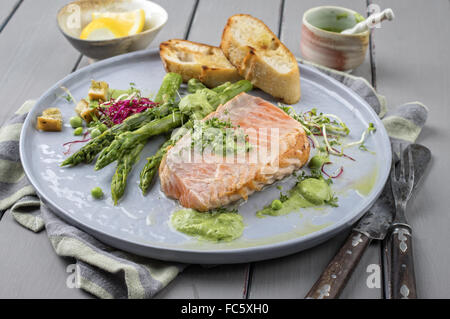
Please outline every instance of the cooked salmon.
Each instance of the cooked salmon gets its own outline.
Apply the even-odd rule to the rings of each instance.
[[[245,93],[241,93],[206,117],[203,121],[214,118],[230,123],[234,129],[244,132],[247,140],[251,147],[246,151],[233,154],[231,161],[222,152],[218,154],[211,152],[196,157],[196,150],[191,148],[193,138],[191,133],[186,134],[167,152],[162,161],[159,170],[162,191],[168,196],[178,200],[182,206],[202,211],[206,211],[229,204],[240,199],[246,200],[250,194],[261,189],[265,186],[292,174],[294,170],[298,169],[306,163],[309,157],[310,147],[305,133],[301,125],[278,107],[260,98]],[[179,155],[189,150],[189,157]]]

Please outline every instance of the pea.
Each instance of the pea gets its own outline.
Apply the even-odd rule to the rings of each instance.
[[[91,192],[92,197],[96,199],[101,199],[103,196],[103,192],[101,188],[100,187],[96,187],[92,189]]]
[[[98,128],[102,134],[104,132],[109,128],[104,124],[103,123],[99,125]]]
[[[81,127],[79,127],[77,128],[73,131],[73,134],[76,136],[82,135],[83,132],[83,128]]]
[[[272,200],[271,207],[274,210],[279,210],[283,207],[283,203],[279,200],[277,199],[273,201]]]
[[[79,116],[75,116],[70,118],[70,125],[74,128],[82,127],[83,123],[83,121]]]
[[[94,138],[100,135],[101,135],[101,131],[97,128],[93,128],[95,129],[92,129],[90,133],[92,139],[93,138]]]
[[[328,156],[318,155],[316,155],[311,158],[309,163],[308,166],[309,167],[313,169],[317,169],[321,168],[324,163],[329,161],[329,160]]]

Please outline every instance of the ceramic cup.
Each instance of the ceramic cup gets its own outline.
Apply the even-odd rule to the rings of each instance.
[[[57,15],[57,20],[59,28],[62,33],[75,48],[83,54],[94,59],[102,59],[133,51],[144,49],[151,43],[168,20],[168,14],[162,7],[157,4],[150,1],[142,0],[79,0],[70,3],[61,8]],[[93,12],[120,12],[136,10],[137,9],[144,9],[146,18],[145,21],[144,30],[139,34],[107,40],[103,40],[97,41],[80,39],[80,35],[83,28],[91,21]]]
[[[302,56],[304,59],[327,67],[342,71],[352,70],[362,64],[365,58],[370,36],[369,30],[353,35],[345,35],[338,32],[350,28],[363,19],[363,17],[355,11],[341,7],[329,6],[321,6],[310,9],[304,13],[302,23],[300,48]]]

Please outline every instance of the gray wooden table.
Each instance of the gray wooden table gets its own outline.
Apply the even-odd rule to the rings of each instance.
[[[450,223],[448,207],[448,192],[450,150],[448,146],[450,134],[450,42],[450,2],[446,0],[427,1],[423,0],[378,0],[377,4],[382,8],[391,7],[396,14],[396,20],[375,31],[366,60],[354,73],[365,78],[387,97],[388,105],[392,106],[406,102],[418,100],[430,107],[430,117],[418,142],[427,145],[433,152],[433,163],[421,189],[410,207],[409,216],[414,232],[415,257],[418,293],[422,298],[450,298],[450,252],[448,248]],[[25,100],[39,97],[47,88],[68,74],[88,64],[88,60],[71,47],[56,28],[55,13],[68,0],[0,0],[0,126]],[[313,284],[327,263],[334,255],[347,235],[342,234],[319,246],[291,256],[257,263],[220,266],[210,269],[192,265],[156,297],[163,298],[302,298]],[[294,54],[299,55],[300,29],[303,12],[311,7],[325,4],[346,6],[364,14],[372,0],[186,0],[155,0],[169,12],[169,22],[150,46],[155,47],[163,40],[171,38],[183,38],[215,45],[219,44],[222,29],[228,17],[236,13],[249,13],[263,20],[280,38]],[[73,260],[60,258],[54,253],[45,233],[35,234],[24,229],[14,222],[8,213],[0,221],[0,298],[90,298],[91,296],[76,288],[68,288],[66,283],[69,273],[67,267]],[[377,267],[380,263],[380,244],[373,243],[353,275],[341,298],[380,298],[383,294],[377,283]]]

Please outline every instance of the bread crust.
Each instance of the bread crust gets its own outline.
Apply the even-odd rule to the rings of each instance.
[[[262,21],[247,14],[238,14],[230,17],[223,31],[221,43],[220,47],[228,59],[237,69],[240,75],[244,78],[251,81],[255,86],[288,104],[293,104],[298,102],[301,94],[300,87],[300,74],[297,61],[292,53]],[[247,29],[258,29],[257,32],[253,32],[251,39],[239,39],[240,31],[244,34],[249,33]]]
[[[160,54],[164,67],[167,72],[174,72],[180,74],[185,82],[192,78],[196,78],[209,87],[215,87],[226,82],[234,82],[242,79],[237,70],[227,59],[220,48],[208,45],[185,40],[173,39],[160,43]]]

